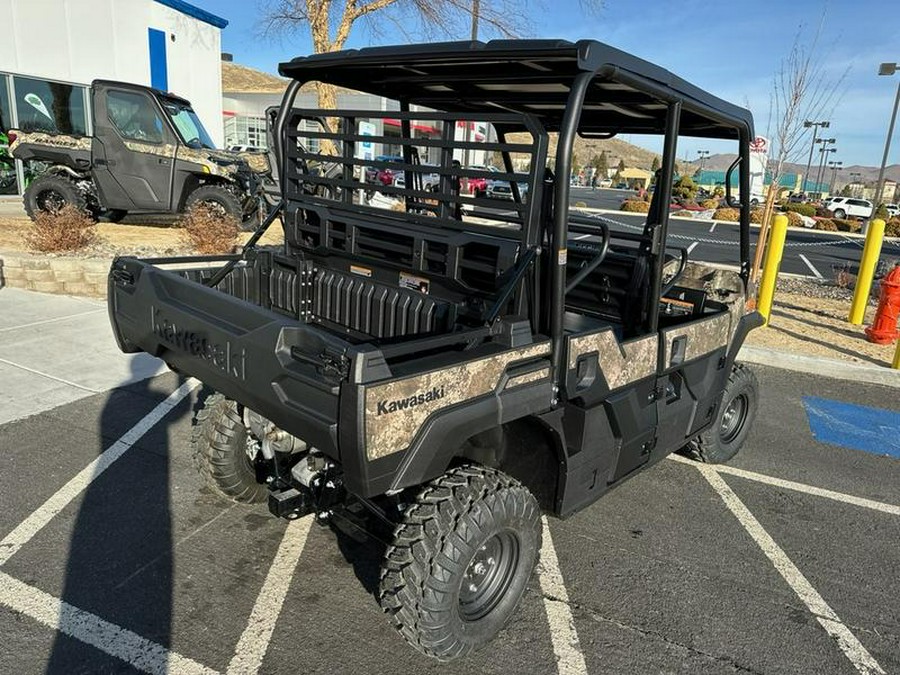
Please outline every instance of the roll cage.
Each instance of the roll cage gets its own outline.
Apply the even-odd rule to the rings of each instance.
[[[738,140],[739,154],[725,182],[729,202],[740,208],[740,273],[746,284],[749,274],[749,199],[739,205],[730,196],[730,173],[738,167],[740,195],[750,194],[749,144],[754,135],[751,113],[708,93],[657,66],[597,41],[503,40],[366,48],[298,58],[280,65],[280,73],[292,79],[275,120],[275,151],[284,203],[288,247],[314,254],[338,245],[354,256],[376,222],[383,233],[398,223],[416,224],[418,233],[410,239],[407,265],[426,272],[433,249],[442,251],[436,264],[461,291],[475,291],[460,273],[460,266],[480,264],[466,258],[468,244],[457,244],[452,233],[465,232],[518,244],[514,259],[486,270],[505,282],[493,289],[479,318],[488,324],[526,275],[535,291],[530,298],[518,297],[513,310],[530,313],[535,331],[551,337],[555,381],[563,371],[565,298],[587,274],[567,272],[570,232],[600,236],[604,242],[584,266],[596,265],[606,254],[610,233],[599,221],[569,214],[569,180],[556,180],[546,167],[552,134],[558,134],[553,166],[557,176],[569,177],[574,137],[609,138],[620,132],[663,135],[663,160],[644,232],[616,234],[640,249],[649,271],[649,297],[658,299],[663,288],[663,263],[678,135]],[[399,101],[398,111],[300,109],[293,107],[301,85],[314,80]],[[402,202],[402,212],[375,209],[354,196],[360,187],[357,177],[366,166],[403,170],[404,186],[380,186],[378,190]],[[460,180],[481,177],[510,181],[513,199],[507,213],[497,213],[495,202],[460,192]],[[500,174],[460,166],[453,152],[469,148],[499,152],[505,168]],[[358,156],[356,144],[388,141],[402,148],[404,162],[387,164]],[[499,138],[485,143],[457,139],[454,127],[471,119],[494,124]],[[389,117],[399,123],[401,136],[362,134],[358,120]],[[425,120],[441,131],[436,138],[414,138],[414,125]],[[422,164],[416,147],[436,148],[440,158],[437,166]],[[646,332],[657,331],[657,312],[647,311],[637,318]],[[422,191],[421,179],[424,172],[440,174],[436,192]],[[379,245],[387,258],[407,253],[389,238]],[[513,153],[528,156],[528,171],[514,169]],[[476,222],[481,209],[492,209],[490,227]],[[332,151],[312,151],[310,141],[334,143]],[[319,120],[322,130],[303,129],[302,120]],[[510,141],[511,133],[526,132],[529,142]],[[528,200],[523,200],[518,183],[527,183]]]

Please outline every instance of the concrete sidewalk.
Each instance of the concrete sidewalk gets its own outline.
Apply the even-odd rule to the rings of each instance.
[[[65,296],[49,295],[3,287],[0,291],[0,413],[0,424],[45,411],[54,407],[165,372],[162,362],[146,354],[126,355],[120,352],[111,333],[105,302]]]

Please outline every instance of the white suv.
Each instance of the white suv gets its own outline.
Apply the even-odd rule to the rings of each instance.
[[[873,205],[870,201],[861,199],[844,197],[836,197],[830,199],[824,207],[837,218],[842,219],[849,217],[862,218],[870,218],[873,211]]]

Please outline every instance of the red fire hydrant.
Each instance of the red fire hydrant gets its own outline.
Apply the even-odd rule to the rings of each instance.
[[[871,326],[865,329],[868,341],[878,344],[892,344],[900,335],[897,325],[900,312],[900,263],[880,281],[880,299],[876,314]]]

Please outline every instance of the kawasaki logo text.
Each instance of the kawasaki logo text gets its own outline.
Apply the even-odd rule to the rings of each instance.
[[[378,402],[377,407],[377,415],[382,415],[410,408],[444,398],[445,394],[445,387],[435,387],[428,391],[416,394],[409,397],[393,400],[383,400]]]
[[[245,364],[246,354],[243,348],[238,352],[233,349],[231,343],[227,341],[223,345],[209,341],[207,337],[178,325],[174,322],[162,316],[158,309],[151,307],[151,323],[152,329],[156,336],[166,343],[182,351],[205,360],[218,369],[225,373],[241,380],[245,380]]]

